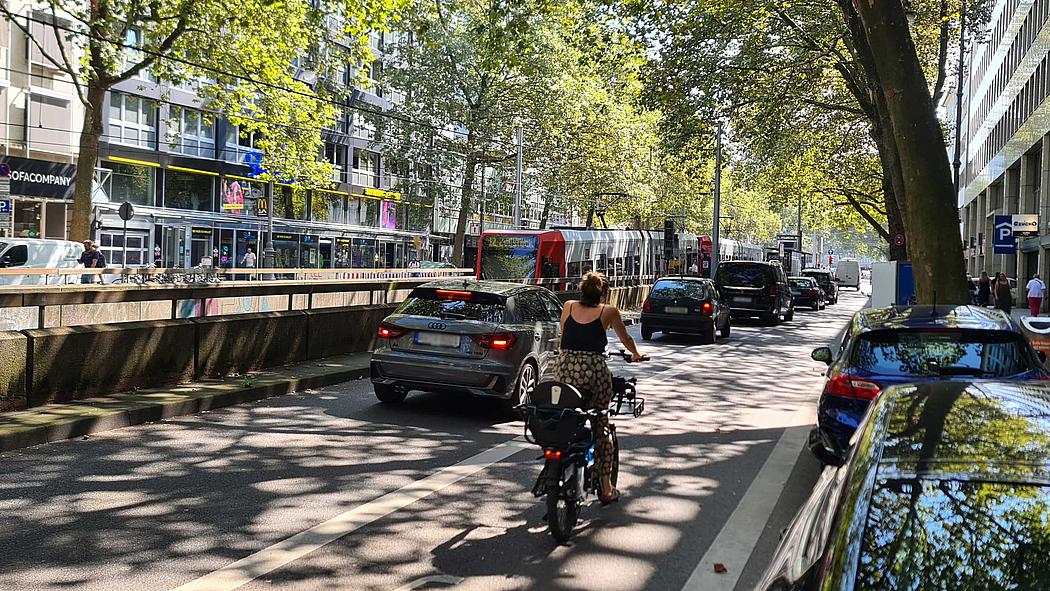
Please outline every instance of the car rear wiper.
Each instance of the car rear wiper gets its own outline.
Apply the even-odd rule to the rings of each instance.
[[[460,313],[448,312],[443,312],[439,314],[440,318],[444,319],[448,319],[465,320],[467,319],[466,315]]]

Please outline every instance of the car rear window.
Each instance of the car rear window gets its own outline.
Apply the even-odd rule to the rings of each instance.
[[[792,287],[803,288],[813,288],[813,282],[809,279],[789,279],[790,284]]]
[[[831,277],[830,273],[822,272],[807,272],[803,271],[802,275],[815,279],[819,283],[831,283]]]
[[[1050,517],[1050,489],[1036,484],[906,478],[875,481],[856,570],[855,589],[859,591],[925,590],[981,591],[1014,589],[1021,590],[1050,589],[1050,538],[1047,534],[1047,522]]]
[[[716,274],[716,281],[718,285],[730,287],[741,287],[762,288],[766,286],[771,273],[770,266],[761,264],[735,263],[724,263],[718,267]]]
[[[851,365],[863,371],[886,376],[915,376],[928,377],[961,376],[990,377],[1015,375],[1032,369],[1034,364],[1022,336],[1010,332],[986,330],[940,330],[936,331],[908,330],[904,331],[878,331],[862,335],[855,343],[851,357]]]
[[[470,320],[498,323],[503,323],[505,315],[505,299],[499,295],[477,292],[428,288],[415,288],[397,310],[397,314],[451,319]]]
[[[667,279],[660,279],[653,287],[650,294],[650,298],[697,298],[702,299],[707,297],[708,293],[707,287],[705,283],[698,281]]]

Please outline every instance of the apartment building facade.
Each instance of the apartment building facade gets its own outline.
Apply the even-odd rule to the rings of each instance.
[[[961,166],[959,200],[962,237],[967,270],[972,275],[1002,271],[1010,277],[1018,277],[1021,285],[1034,273],[1050,276],[1050,100],[1050,57],[1050,0],[996,0],[985,41],[971,49],[964,60],[967,66],[963,88],[962,122],[956,127],[961,135]],[[1038,235],[1017,239],[1014,252],[998,254],[993,249],[996,216],[1035,214],[1039,218]],[[1025,298],[1024,290],[1019,288],[1018,299]]]

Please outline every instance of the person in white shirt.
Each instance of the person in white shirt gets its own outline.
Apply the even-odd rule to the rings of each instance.
[[[699,270],[697,265],[695,262],[690,265],[689,269],[689,273],[692,275],[698,275]]]
[[[1026,286],[1028,299],[1029,309],[1031,316],[1038,316],[1042,301],[1046,290],[1046,286],[1040,279],[1038,274],[1034,274]]]

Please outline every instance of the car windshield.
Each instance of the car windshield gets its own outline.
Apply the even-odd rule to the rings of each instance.
[[[451,295],[445,295],[453,292],[426,288],[416,288],[397,310],[397,314],[459,320],[473,320],[496,323],[504,322],[505,304],[500,296],[467,292],[455,292]]]
[[[961,591],[985,591],[995,589],[1050,589],[1050,531],[1046,522],[1050,511],[1050,488],[1033,484],[908,478],[877,481],[871,499],[856,569],[855,589],[859,591],[877,591],[931,589]]]
[[[650,294],[650,298],[659,299],[690,298],[695,298],[702,299],[708,296],[705,284],[699,281],[680,280],[668,279],[660,279],[653,287]]]
[[[539,240],[537,236],[503,235],[484,235],[481,245],[480,279],[497,280],[534,278],[536,273],[538,246]]]
[[[770,270],[768,266],[760,264],[734,263],[725,263],[719,266],[716,275],[716,282],[722,286],[760,288],[765,287]]]
[[[888,330],[869,333],[859,337],[853,349],[850,363],[854,368],[874,374],[889,376],[968,376],[985,377],[1010,376],[1032,369],[1032,362],[1024,340],[1020,335],[1003,331],[981,330],[914,330],[892,331]]]

